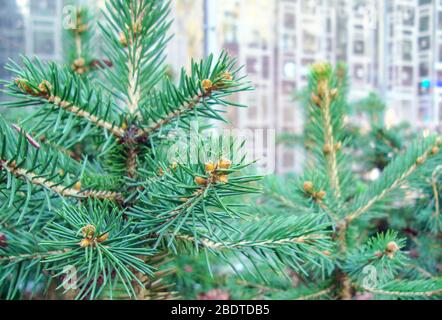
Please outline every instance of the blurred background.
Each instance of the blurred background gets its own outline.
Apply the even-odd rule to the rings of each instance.
[[[245,65],[245,70],[257,90],[237,97],[239,102],[248,105],[248,109],[233,110],[228,116],[235,128],[275,130],[277,134],[302,134],[304,118],[302,108],[294,98],[307,84],[307,72],[310,64],[319,60],[326,60],[334,63],[343,62],[347,65],[350,79],[350,99],[355,102],[365,98],[372,92],[377,93],[386,104],[385,121],[387,126],[394,126],[402,122],[408,122],[414,130],[434,131],[442,129],[442,0],[171,0],[172,9],[171,16],[175,21],[171,30],[175,35],[168,48],[168,62],[175,74],[184,66],[189,66],[191,57],[199,59],[211,52],[218,54],[223,49],[238,57],[239,63]],[[63,61],[65,56],[63,49],[63,20],[67,14],[66,8],[73,0],[0,0],[0,79],[8,79],[10,75],[4,68],[9,58],[16,60],[20,54],[37,55],[43,59]],[[275,146],[275,169],[279,174],[299,169],[303,152],[284,143]],[[97,10],[103,6],[105,0],[76,1],[88,5]],[[97,39],[97,55],[101,49]],[[264,139],[263,143],[274,143]],[[6,98],[0,94],[0,100]]]

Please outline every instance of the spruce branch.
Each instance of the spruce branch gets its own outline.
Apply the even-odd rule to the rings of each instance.
[[[154,252],[146,246],[149,240],[147,232],[134,234],[130,225],[125,226],[121,223],[123,218],[119,208],[114,206],[109,202],[97,202],[89,201],[86,207],[65,206],[62,211],[57,212],[62,221],[49,224],[45,229],[51,240],[41,242],[42,246],[49,249],[62,247],[66,249],[62,253],[50,256],[45,259],[44,263],[50,265],[49,269],[59,274],[67,265],[76,267],[80,289],[76,297],[83,298],[87,297],[93,299],[101,295],[105,289],[111,290],[116,281],[122,284],[131,298],[136,297],[135,287],[144,285],[135,273],[150,276],[154,275],[151,266],[147,265],[142,258],[151,256]]]
[[[326,63],[317,63],[312,66],[311,78],[309,85],[311,92],[309,111],[312,123],[316,124],[316,129],[311,131],[312,135],[311,139],[321,145],[317,146],[318,152],[318,156],[322,156],[325,166],[325,171],[327,174],[331,190],[338,201],[341,197],[342,193],[341,186],[342,183],[339,171],[338,154],[342,151],[343,143],[340,139],[343,131],[342,119],[343,99],[342,95],[345,90],[342,86],[338,86],[338,81],[334,72],[330,64]]]
[[[118,97],[124,104],[129,114],[139,116],[139,107],[145,103],[146,97],[164,75],[165,69],[163,62],[165,57],[163,51],[169,39],[166,35],[170,25],[167,16],[170,10],[167,1],[137,1],[113,0],[106,3],[105,23],[100,25],[105,40],[106,48],[105,53],[114,63],[113,68],[105,71],[114,88],[116,88],[123,94]]]
[[[379,234],[375,237],[369,239],[367,243],[359,249],[349,253],[344,266],[343,270],[347,272],[354,281],[360,282],[368,276],[365,272],[367,267],[370,267],[376,270],[376,279],[377,283],[384,283],[393,280],[400,270],[402,270],[409,262],[407,257],[401,250],[405,245],[405,239],[398,238],[397,232],[390,231],[384,234]]]
[[[374,288],[363,286],[363,290],[380,296],[389,297],[387,296],[398,298],[430,298],[435,297],[442,296],[442,286],[441,279],[436,278],[426,280],[402,281],[393,281],[385,284],[379,287]]]
[[[19,168],[9,161],[0,160],[0,166],[12,173],[15,177],[24,179],[28,181],[37,186],[40,186],[50,190],[55,193],[63,197],[84,198],[93,198],[105,200],[122,200],[122,195],[115,192],[108,191],[90,190],[81,191],[81,184],[76,183],[74,187],[75,188],[71,188],[60,185],[60,182],[53,182],[47,179],[25,169]]]
[[[61,115],[68,123],[73,121],[69,115],[77,117],[79,121],[90,123],[99,128],[104,129],[119,139],[124,136],[125,130],[117,124],[120,120],[115,117],[114,107],[111,101],[104,103],[102,94],[93,90],[80,79],[78,75],[72,74],[67,69],[61,69],[53,63],[43,64],[38,60],[34,63],[27,58],[23,58],[23,68],[16,65],[9,65],[8,68],[15,74],[16,78],[14,82],[10,83],[6,86],[6,93],[17,98],[15,102],[6,102],[2,105],[9,107],[20,107],[32,105],[43,106],[36,114],[31,116],[31,120],[38,118],[42,119],[33,129],[49,134],[46,124],[51,118],[47,117],[54,115],[53,109],[66,112],[66,115]],[[79,125],[76,122],[69,126]],[[56,116],[60,119],[60,114]]]
[[[178,125],[189,127],[189,118],[194,117],[208,118],[223,121],[223,118],[219,115],[222,111],[214,109],[217,106],[239,106],[231,101],[224,100],[226,97],[238,92],[250,90],[250,87],[242,81],[238,74],[241,69],[235,68],[235,61],[228,57],[226,53],[223,52],[215,64],[213,55],[199,63],[193,62],[192,67],[191,74],[187,75],[183,69],[178,86],[175,86],[168,78],[164,82],[160,91],[154,91],[147,97],[146,106],[141,106],[140,111],[144,119],[149,119],[149,125],[141,127],[140,134],[149,136],[161,131],[165,131],[168,125],[178,122]]]
[[[176,235],[181,229],[199,233],[209,231],[216,226],[231,229],[228,225],[227,219],[240,218],[245,215],[239,210],[241,206],[227,202],[228,197],[257,192],[258,188],[248,185],[260,179],[260,176],[242,176],[238,173],[248,165],[243,158],[237,159],[236,154],[241,154],[234,141],[230,139],[220,138],[219,143],[212,145],[213,139],[202,139],[197,144],[199,149],[191,148],[187,149],[185,156],[178,151],[174,162],[169,159],[148,159],[150,170],[139,170],[146,182],[138,185],[139,191],[139,202],[127,213],[139,223],[140,227],[148,228],[157,233],[160,240],[168,233]],[[236,157],[233,159],[228,159],[225,155]]]
[[[432,220],[435,221],[439,222],[440,220],[440,214],[441,210],[440,205],[440,195],[438,189],[438,181],[439,177],[442,172],[442,165],[439,165],[433,172],[431,179],[431,184],[434,196],[435,207],[434,210],[434,214],[432,214]],[[442,226],[441,228],[438,229],[442,229]]]
[[[289,266],[294,270],[307,274],[307,270],[312,267],[322,267],[326,269],[331,260],[331,253],[332,247],[327,229],[330,224],[317,222],[321,219],[315,216],[293,217],[289,218],[285,217],[268,216],[257,220],[246,221],[235,226],[236,230],[225,234],[220,230],[214,230],[213,235],[195,235],[180,233],[176,236],[176,241],[185,245],[190,249],[195,248],[200,248],[219,256],[228,263],[229,254],[248,259],[261,279],[266,279],[265,275],[260,272],[258,260],[283,273],[283,266]]]
[[[300,297],[295,300],[314,300],[330,294],[335,290],[335,285],[331,285],[331,286],[327,288],[317,292],[308,294]]]
[[[346,217],[346,221],[351,222],[356,219],[365,214],[377,203],[383,200],[387,195],[401,186],[419,169],[425,166],[426,162],[439,153],[438,149],[441,143],[440,138],[433,137],[423,140],[419,140],[414,142],[403,155],[400,155],[394,160],[390,164],[384,171],[381,177],[373,183],[369,190],[355,199],[352,212]]]
[[[96,67],[99,63],[92,54],[93,50],[93,43],[95,38],[94,17],[90,10],[86,7],[82,6],[77,6],[75,12],[76,15],[73,28],[69,29],[65,32],[68,41],[64,41],[65,47],[65,51],[67,51],[67,59],[72,71],[83,77],[88,76]]]

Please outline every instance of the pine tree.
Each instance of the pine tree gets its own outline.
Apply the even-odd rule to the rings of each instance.
[[[43,294],[60,298],[93,299],[164,299],[178,296],[172,275],[176,269],[176,256],[205,254],[209,265],[213,256],[233,265],[239,261],[248,267],[256,266],[256,278],[260,277],[260,267],[264,264],[277,274],[288,265],[299,272],[329,264],[331,259],[324,252],[332,249],[329,234],[330,223],[315,215],[288,218],[276,216],[258,217],[249,214],[239,200],[246,194],[257,192],[256,182],[260,177],[243,171],[249,166],[241,152],[243,142],[227,137],[216,138],[201,134],[208,126],[206,119],[224,121],[222,114],[227,106],[239,106],[228,99],[232,94],[252,89],[233,60],[224,53],[217,59],[212,56],[199,62],[192,62],[190,73],[183,70],[177,84],[173,83],[166,74],[164,49],[168,41],[169,5],[166,1],[150,0],[111,0],[106,2],[104,20],[99,29],[109,64],[98,64],[97,77],[88,75],[91,54],[83,42],[72,63],[64,65],[24,57],[20,63],[12,63],[7,67],[16,77],[5,85],[5,92],[14,98],[3,106],[18,108],[32,106],[34,111],[22,123],[10,124],[0,117],[0,295],[6,299],[27,298]],[[72,35],[83,41],[90,26],[81,10],[78,28]],[[176,138],[191,132],[196,134],[195,140],[176,148]]]
[[[308,95],[303,94],[307,110],[305,134],[307,157],[305,173],[292,178],[271,178],[267,180],[266,195],[259,208],[263,215],[267,212],[278,213],[282,216],[319,216],[332,226],[333,250],[326,252],[332,258],[332,265],[328,272],[313,275],[294,274],[296,285],[276,279],[260,288],[269,297],[293,299],[311,299],[330,298],[334,299],[371,298],[426,298],[442,296],[442,282],[440,266],[442,259],[440,252],[441,221],[439,200],[440,196],[440,173],[442,136],[418,137],[411,142],[403,149],[399,143],[397,148],[378,133],[390,134],[381,123],[384,106],[376,96],[371,95],[365,102],[372,120],[372,131],[367,138],[355,140],[350,129],[349,105],[346,100],[348,90],[345,66],[339,65],[334,69],[329,63],[317,63],[312,66],[309,80]],[[367,182],[359,175],[353,174],[354,169],[361,166],[369,170],[375,167],[382,171],[377,180]],[[355,150],[363,150],[362,154],[374,146],[374,157],[359,158]],[[418,230],[411,234],[410,225]],[[252,282],[249,286],[253,288],[258,286]],[[363,145],[369,141],[372,146]]]
[[[386,105],[374,92],[366,98],[351,105],[346,102],[347,89],[346,67],[340,63],[333,71],[329,64],[319,63],[312,67],[308,89],[297,96],[305,105],[307,122],[303,136],[284,135],[282,141],[287,144],[304,144],[307,156],[305,173],[280,177],[268,177],[265,181],[265,193],[257,198],[257,205],[253,212],[262,218],[270,214],[289,219],[296,217],[316,217],[330,224],[330,230],[334,243],[333,249],[323,251],[331,259],[331,263],[302,272],[298,271],[290,265],[286,266],[285,278],[276,274],[265,264],[261,264],[261,271],[267,275],[265,281],[257,281],[249,276],[247,270],[242,271],[239,277],[220,269],[214,279],[204,272],[204,265],[201,259],[183,259],[178,279],[179,287],[191,298],[195,298],[195,289],[199,299],[219,298],[254,299],[413,299],[438,298],[442,296],[441,264],[442,260],[440,238],[441,234],[440,201],[442,176],[440,146],[442,141],[440,137],[420,138],[410,133],[407,124],[387,128],[383,121]],[[369,127],[361,127],[360,118],[368,118]],[[380,174],[379,178],[368,173],[374,172]]]

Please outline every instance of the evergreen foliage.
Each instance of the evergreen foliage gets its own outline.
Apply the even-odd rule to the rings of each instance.
[[[2,105],[14,108],[33,106],[34,113],[16,125],[0,119],[0,295],[8,299],[51,296],[81,299],[162,299],[178,297],[172,275],[176,273],[176,257],[206,253],[209,266],[211,257],[220,257],[232,265],[238,256],[244,264],[264,263],[277,273],[287,265],[300,272],[331,263],[323,251],[330,249],[329,225],[323,218],[309,217],[283,219],[271,215],[260,220],[246,212],[238,200],[245,195],[259,191],[255,183],[261,177],[245,173],[248,166],[241,151],[243,143],[227,137],[216,138],[200,135],[207,124],[205,120],[222,120],[226,107],[237,105],[228,99],[232,94],[250,90],[251,86],[239,73],[235,60],[224,53],[218,58],[211,56],[199,62],[192,62],[190,72],[183,71],[176,85],[165,73],[164,50],[169,38],[169,2],[154,0],[110,0],[107,4],[100,30],[105,43],[108,64],[97,64],[96,76],[90,74],[93,57],[89,57],[89,42],[93,27],[87,10],[81,9],[77,16],[77,29],[72,31],[75,53],[67,66],[28,57],[7,67],[15,75],[12,81],[5,83],[5,91],[14,99]],[[176,135],[194,133],[198,138],[176,148]]]
[[[249,275],[248,270],[243,270],[240,277],[235,277],[224,270],[218,270],[218,276],[211,280],[199,274],[197,284],[182,279],[191,275],[179,273],[178,285],[193,298],[190,288],[209,293],[196,296],[200,298],[212,295],[237,299],[415,299],[441,298],[442,294],[441,278],[440,209],[441,137],[410,134],[404,125],[388,128],[383,122],[385,105],[375,93],[353,105],[347,103],[347,84],[345,66],[340,63],[334,70],[329,63],[318,63],[311,67],[308,91],[303,91],[299,96],[306,108],[306,125],[303,137],[284,137],[283,142],[304,143],[307,156],[305,170],[301,174],[265,178],[265,194],[258,197],[254,211],[260,217],[278,215],[281,219],[308,218],[316,222],[329,224],[333,245],[327,249],[321,248],[322,252],[332,260],[323,268],[314,267],[303,273],[286,264],[286,278],[273,274],[265,263],[260,265],[262,272],[268,275],[265,282],[258,281]],[[355,112],[359,113],[357,119],[368,118],[369,128],[363,128],[351,119]],[[193,268],[198,269],[201,261],[184,261],[184,269],[192,273]]]
[[[176,83],[167,75],[164,50],[169,39],[169,2],[155,0],[108,0],[99,31],[104,41],[106,60],[95,60],[90,49],[95,30],[91,13],[85,7],[78,11],[76,29],[71,31],[72,54],[66,66],[27,57],[7,67],[15,75],[13,80],[5,83],[5,92],[14,98],[2,105],[13,108],[33,107],[34,112],[18,124],[0,119],[0,297],[8,299],[55,296],[67,299],[172,299],[184,294],[195,298],[194,279],[206,290],[215,285],[219,291],[198,295],[200,299],[213,297],[287,299],[357,299],[363,297],[403,299],[438,298],[442,296],[440,235],[442,226],[440,208],[442,136],[416,137],[412,143],[405,143],[382,124],[383,102],[373,95],[359,104],[362,110],[369,113],[372,131],[366,136],[354,135],[347,120],[351,107],[347,102],[348,86],[345,67],[321,63],[312,65],[307,93],[301,96],[306,105],[305,139],[307,162],[305,172],[293,177],[269,177],[253,211],[244,203],[261,190],[257,182],[261,177],[251,174],[242,151],[244,143],[233,138],[203,135],[209,121],[224,121],[225,107],[243,107],[232,102],[228,97],[252,89],[234,60],[224,53],[218,58],[210,56],[199,62],[192,61],[189,73],[184,68]],[[379,169],[380,177],[371,182],[353,171],[365,157],[364,171]],[[375,142],[374,148],[368,149],[354,138]],[[372,155],[357,158],[358,145]],[[208,269],[211,281],[203,276]]]
[[[367,292],[375,298],[417,298],[440,297],[442,293],[440,282],[440,254],[433,255],[426,265],[415,256],[424,255],[427,249],[415,247],[422,241],[429,241],[440,249],[440,243],[436,245],[440,236],[440,208],[437,203],[440,196],[440,172],[442,136],[417,137],[403,148],[403,139],[394,148],[392,142],[396,136],[396,128],[386,129],[382,122],[385,107],[380,99],[373,94],[359,104],[362,111],[368,113],[371,125],[368,134],[364,137],[352,135],[347,121],[351,106],[346,102],[347,86],[345,67],[338,65],[334,70],[329,63],[316,63],[311,68],[308,92],[308,98],[303,94],[307,109],[307,121],[305,131],[307,146],[307,165],[304,173],[290,180],[268,179],[265,203],[260,212],[278,212],[282,215],[325,215],[325,221],[332,224],[332,237],[335,243],[334,250],[329,252],[334,264],[333,270],[324,280],[315,276],[302,278],[311,286],[317,286],[315,298],[337,298],[346,299],[357,298]],[[369,171],[375,168],[382,173],[373,181],[367,181],[366,177],[353,174],[355,168],[362,165]],[[305,296],[302,286],[295,288],[293,298]],[[411,238],[409,230],[413,228],[419,231]],[[400,227],[401,234],[389,228]],[[420,271],[410,273],[410,269]],[[373,157],[365,156],[373,153]]]

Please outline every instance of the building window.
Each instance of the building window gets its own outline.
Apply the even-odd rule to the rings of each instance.
[[[424,5],[431,4],[433,0],[419,0],[419,5]]]
[[[310,32],[304,31],[304,37],[303,35],[304,45],[304,52],[307,53],[316,53],[318,50],[318,44],[316,36]]]
[[[423,62],[424,63],[420,63],[419,68],[419,76],[422,77],[427,77],[429,74],[429,68],[427,63]]]
[[[51,55],[55,54],[55,43],[54,34],[51,32],[44,31],[46,32],[36,30],[34,33],[33,42],[33,51],[35,54],[42,55]]]
[[[284,34],[283,39],[283,50],[286,52],[294,51],[296,47],[296,37],[292,35],[288,34]]]
[[[354,78],[357,80],[363,80],[365,75],[365,73],[363,65],[358,65],[357,63],[354,68]]]
[[[413,84],[413,68],[411,67],[403,67],[402,72],[402,84],[405,86],[412,86]]]
[[[439,105],[439,121],[442,122],[442,102],[440,102]]]
[[[262,75],[264,79],[268,79],[270,75],[270,60],[268,56],[264,56],[262,62]]]
[[[420,37],[419,40],[419,49],[422,50],[428,50],[430,47],[430,37],[428,36],[424,36],[426,37]]]
[[[294,62],[290,61],[286,61],[284,64],[283,71],[284,78],[289,78],[291,79],[296,77],[296,65]]]
[[[56,8],[55,1],[53,0],[31,0],[30,4],[30,8],[33,15],[34,14],[46,16],[55,16],[56,12]]]
[[[402,51],[402,56],[403,60],[407,61],[411,61],[412,59],[412,50],[413,50],[412,46],[412,42],[410,41],[405,41],[403,42]]]
[[[442,63],[442,44],[439,44],[439,62]]]
[[[285,150],[283,157],[283,167],[286,168],[290,168],[294,166],[295,160],[294,152],[291,150]]]
[[[364,41],[360,40],[356,40],[354,43],[354,53],[356,54],[363,55],[364,53]]]
[[[424,32],[429,31],[430,27],[430,17],[428,16],[423,16],[425,17],[421,17],[419,21],[419,31]]]
[[[404,7],[402,8],[403,12],[403,24],[406,26],[414,26],[414,19],[415,15],[414,13],[414,9],[410,7]]]
[[[254,57],[248,57],[247,60],[246,65],[247,65],[246,69],[248,74],[256,74],[258,73],[257,66],[257,59]]]
[[[295,15],[292,13],[285,13],[284,18],[284,27],[288,29],[295,29]]]
[[[438,29],[442,31],[442,11],[439,11],[438,14]]]

